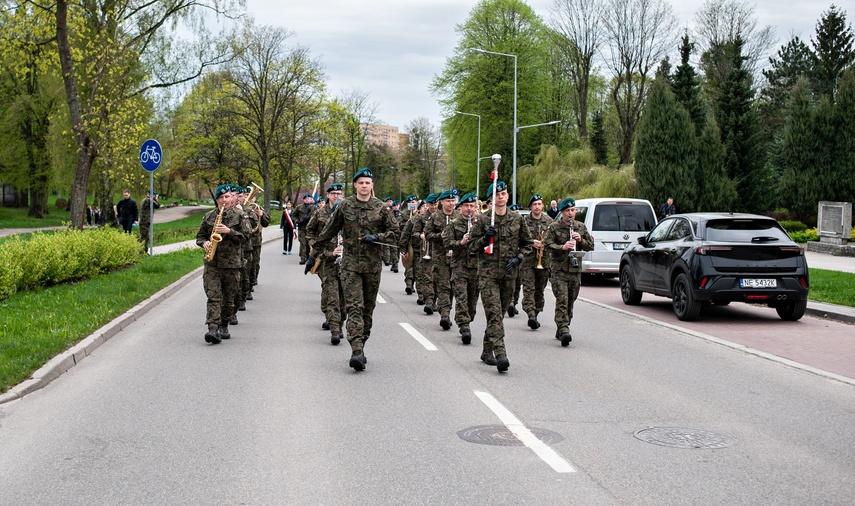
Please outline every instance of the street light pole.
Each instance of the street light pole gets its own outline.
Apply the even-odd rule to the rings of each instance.
[[[481,131],[481,116],[477,114],[463,112],[459,111],[455,111],[455,114],[459,114],[464,115],[477,117],[478,119],[477,149],[476,162],[476,194],[480,196],[480,153]]]
[[[478,48],[466,48],[469,50],[489,54],[511,57],[514,59],[514,95],[513,118],[513,138],[512,177],[512,190],[513,196],[512,204],[516,204],[517,200],[517,190],[516,186],[517,174],[517,131],[518,133],[517,123],[517,56],[512,54],[502,53],[490,51]]]

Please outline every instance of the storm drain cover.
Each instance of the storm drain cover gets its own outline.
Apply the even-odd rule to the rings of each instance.
[[[458,431],[458,436],[465,441],[473,443],[498,446],[524,446],[522,442],[506,427],[502,425],[485,425],[472,427]],[[558,443],[562,441],[563,437],[554,431],[533,427],[528,428],[533,435],[545,444],[550,445]]]
[[[725,435],[701,429],[673,427],[652,427],[635,431],[634,436],[639,440],[654,444],[676,448],[699,449],[715,449],[724,448],[735,444],[735,438]]]

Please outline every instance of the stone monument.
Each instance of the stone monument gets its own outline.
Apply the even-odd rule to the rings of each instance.
[[[855,256],[855,245],[849,244],[852,227],[852,202],[840,202],[820,201],[818,208],[818,224],[817,229],[820,240],[819,242],[808,242],[807,247],[808,251],[812,251],[843,256]]]

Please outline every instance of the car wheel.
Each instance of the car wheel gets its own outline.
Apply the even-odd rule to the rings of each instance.
[[[620,274],[620,284],[622,299],[626,305],[638,305],[642,298],[643,292],[636,290],[634,287],[632,276],[629,265],[624,265]]]
[[[776,306],[776,310],[780,318],[787,321],[795,321],[800,319],[804,315],[807,305],[807,300],[803,300],[797,301],[791,300]]]
[[[672,304],[674,312],[678,319],[682,321],[691,321],[696,319],[700,312],[701,308],[701,304],[694,299],[689,281],[685,274],[679,274],[676,279],[672,288]]]

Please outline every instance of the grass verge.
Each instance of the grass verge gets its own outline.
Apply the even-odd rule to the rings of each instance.
[[[27,216],[28,208],[18,208],[0,207],[0,223],[3,223],[2,228],[35,228],[55,226],[61,226],[69,221],[69,212],[55,209],[51,209],[44,219],[39,219]]]
[[[80,341],[116,317],[203,264],[202,257],[194,248],[146,258],[136,266],[77,283],[57,286],[45,289],[18,293],[0,303],[0,393],[28,378],[35,371],[57,355]]]
[[[855,273],[840,272],[821,269],[810,268],[810,289],[809,296],[810,300],[841,305],[846,306],[855,307]]]

